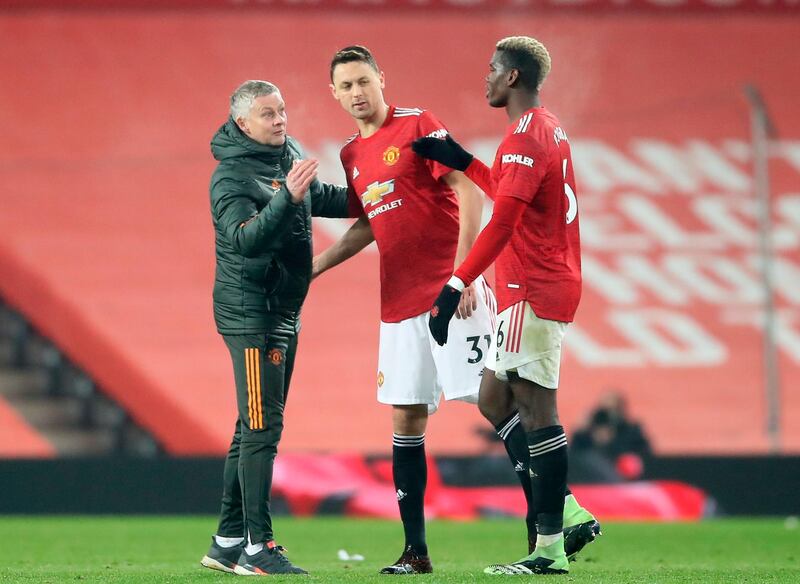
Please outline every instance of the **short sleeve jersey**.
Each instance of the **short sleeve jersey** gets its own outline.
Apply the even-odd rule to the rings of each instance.
[[[411,142],[419,137],[432,136],[443,137],[447,130],[430,112],[419,109],[390,107],[385,122],[377,132],[366,138],[356,135],[341,149],[341,159],[348,182],[352,217],[364,213],[368,218],[379,250],[381,290],[381,321],[398,322],[427,312],[444,284],[452,274],[459,234],[458,205],[455,193],[440,179],[453,169],[415,155],[411,148]]]
[[[540,318],[568,322],[573,320],[581,295],[581,271],[579,225],[575,182],[569,142],[556,117],[542,106],[527,111],[515,122],[508,127],[493,164],[491,179],[496,202],[501,197],[514,197],[528,204],[508,243],[495,261],[498,310],[502,310],[525,299]]]

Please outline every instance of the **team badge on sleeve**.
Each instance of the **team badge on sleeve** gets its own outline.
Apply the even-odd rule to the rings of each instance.
[[[268,356],[269,362],[276,366],[280,365],[283,359],[283,353],[278,349],[274,348],[269,351]]]

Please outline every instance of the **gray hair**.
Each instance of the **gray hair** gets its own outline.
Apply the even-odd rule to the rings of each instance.
[[[247,117],[254,102],[258,97],[269,95],[280,92],[278,87],[270,82],[259,80],[248,80],[240,85],[231,96],[230,101],[230,115],[233,120]]]

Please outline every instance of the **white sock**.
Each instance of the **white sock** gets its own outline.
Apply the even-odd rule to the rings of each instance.
[[[562,533],[552,534],[551,535],[537,534],[536,548],[538,548],[541,546],[545,547],[550,545],[558,541],[563,538],[563,531]]]
[[[221,547],[225,548],[229,548],[234,547],[240,544],[244,541],[244,537],[226,537],[215,535],[215,540],[217,544]]]
[[[245,552],[249,555],[253,555],[263,550],[264,548],[264,543],[256,543],[254,544],[251,542],[249,534],[248,535],[247,543],[245,547]]]

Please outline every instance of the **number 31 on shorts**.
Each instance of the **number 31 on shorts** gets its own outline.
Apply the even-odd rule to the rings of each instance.
[[[486,341],[486,351],[491,347],[491,335],[478,336],[473,336],[467,337],[466,341],[470,346],[469,350],[470,354],[467,360],[469,364],[474,364],[482,362],[484,358],[484,352],[480,345],[482,345],[481,340]]]

